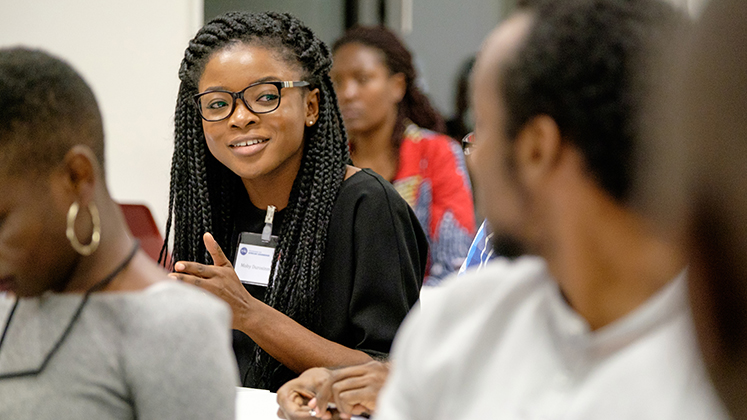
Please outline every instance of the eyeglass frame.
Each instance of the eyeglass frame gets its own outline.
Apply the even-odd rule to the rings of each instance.
[[[474,141],[475,134],[474,132],[470,132],[463,137],[461,141],[462,149],[465,156],[468,156],[472,154],[476,145]]]
[[[281,101],[283,88],[302,87],[310,87],[311,83],[304,81],[263,81],[252,83],[240,91],[235,92],[224,90],[211,90],[194,95],[193,100],[200,116],[204,120],[210,122],[218,122],[230,118],[236,109],[237,99],[240,99],[248,109],[253,113],[259,115],[265,114],[273,112],[279,108]],[[251,108],[244,97],[244,92],[251,88],[263,84],[267,84],[274,85],[278,91],[278,101],[276,107],[271,110],[265,111],[256,111]],[[232,95],[232,107],[229,113],[223,118],[215,120],[209,120],[203,115],[200,103],[200,97],[217,92],[226,93]]]

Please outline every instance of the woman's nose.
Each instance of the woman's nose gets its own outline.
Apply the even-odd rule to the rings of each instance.
[[[252,123],[257,122],[259,117],[247,107],[243,100],[237,100],[235,108],[232,114],[229,118],[229,121],[231,125],[239,127],[244,127]]]
[[[350,99],[354,98],[357,94],[358,90],[356,84],[352,82],[346,81],[338,85],[339,87],[338,95],[344,99]]]

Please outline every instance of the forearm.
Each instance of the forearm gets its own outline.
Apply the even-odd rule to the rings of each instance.
[[[312,332],[284,314],[261,302],[257,301],[245,307],[241,314],[234,313],[234,326],[246,334],[259,346],[274,358],[287,367],[295,372],[300,373],[312,367],[331,367],[355,365],[369,362],[373,359],[364,352],[352,349],[326,339]]]

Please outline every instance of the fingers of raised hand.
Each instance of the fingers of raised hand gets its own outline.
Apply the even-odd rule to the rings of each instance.
[[[205,278],[200,277],[182,273],[170,273],[169,276],[170,277],[183,282],[197,286],[197,287],[206,288],[208,285]]]
[[[203,240],[207,250],[211,255],[216,266],[227,267],[232,267],[230,260],[226,257],[222,249],[214,238],[210,232],[203,234]]]
[[[203,280],[196,285],[203,287],[205,283],[213,283],[216,289],[224,288],[231,283],[235,283],[240,284],[238,277],[232,267],[227,267],[199,264],[201,263],[179,261],[175,265],[176,272],[170,274],[171,277],[190,283],[195,284],[195,277]]]
[[[177,262],[174,268],[178,271],[168,274],[172,278],[202,288],[215,294],[221,286],[220,282],[214,281],[221,275],[216,269],[221,267],[214,267],[192,262]]]
[[[214,266],[207,265],[194,262],[184,261],[178,261],[174,266],[175,274],[187,274],[200,277],[207,278],[216,276],[217,272]]]

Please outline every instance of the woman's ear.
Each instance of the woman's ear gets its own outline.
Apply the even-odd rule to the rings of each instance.
[[[317,87],[309,92],[306,96],[306,106],[305,125],[309,127],[315,125],[318,119],[319,113],[320,92]]]
[[[394,103],[399,104],[403,100],[406,93],[407,86],[406,81],[406,76],[402,73],[397,73],[389,76],[389,91],[391,92],[391,96]]]
[[[93,152],[88,146],[82,145],[76,145],[69,150],[53,174],[56,182],[64,189],[65,193],[70,195],[74,200],[79,200],[82,206],[86,205],[92,200],[99,177],[100,166],[98,160]]]

